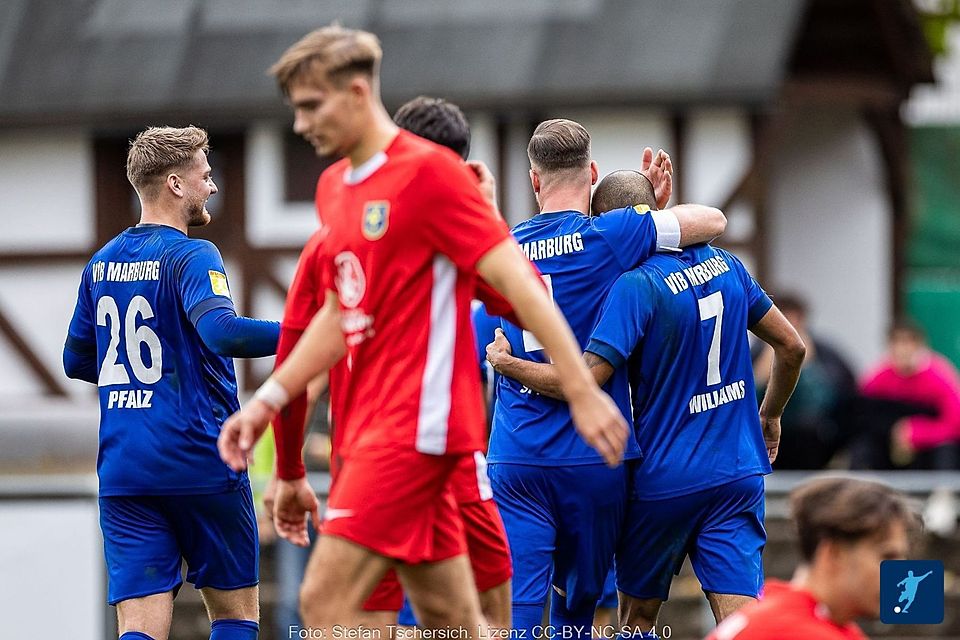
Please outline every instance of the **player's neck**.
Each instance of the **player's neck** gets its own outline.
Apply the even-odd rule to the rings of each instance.
[[[581,187],[567,187],[555,186],[547,190],[541,190],[539,196],[540,212],[576,211],[586,214],[589,210],[589,190],[585,190]]]
[[[174,228],[188,235],[188,226],[179,213],[171,213],[160,210],[155,207],[151,207],[143,206],[139,224],[151,224],[167,226]]]
[[[826,608],[830,620],[836,624],[842,626],[846,625],[857,617],[856,612],[844,604],[847,599],[834,585],[836,578],[832,571],[810,566],[808,571],[794,578],[792,584],[809,592],[819,604]]]
[[[384,151],[393,141],[399,130],[384,109],[381,107],[373,111],[371,122],[356,145],[348,154],[352,167],[356,168],[361,165],[379,152]]]

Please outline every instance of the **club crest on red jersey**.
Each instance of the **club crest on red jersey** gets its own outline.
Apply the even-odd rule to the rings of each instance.
[[[362,224],[362,233],[367,239],[372,241],[380,239],[385,233],[388,227],[390,205],[388,201],[382,200],[378,201],[372,201],[365,203]]]
[[[337,274],[335,279],[340,301],[344,307],[351,309],[357,307],[362,300],[365,293],[365,277],[362,266],[357,256],[352,251],[345,251],[338,254],[334,260],[337,270]]]

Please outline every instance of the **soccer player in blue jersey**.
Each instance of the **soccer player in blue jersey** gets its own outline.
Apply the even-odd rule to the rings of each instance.
[[[627,473],[624,466],[612,468],[575,432],[566,403],[536,394],[513,379],[500,378],[488,457],[492,488],[508,534],[514,566],[513,595],[513,624],[529,636],[540,623],[553,572],[551,623],[563,633],[589,636],[595,608],[614,554],[627,500]],[[597,164],[591,160],[590,135],[578,122],[560,119],[540,123],[529,144],[530,175],[541,213],[512,229],[526,256],[535,263],[581,345],[585,346],[608,290],[623,272],[633,268],[660,248],[667,249],[711,239],[724,230],[725,219],[719,210],[688,204],[649,214],[632,206],[590,217],[590,188],[597,180]],[[543,363],[544,351],[532,335],[506,322],[503,326],[515,355]],[[628,418],[630,409],[626,375],[623,371],[604,387]],[[643,168],[653,175],[670,167],[664,153],[652,163],[647,153]],[[639,457],[636,441],[630,440],[624,457],[628,462]]]
[[[217,192],[207,160],[208,136],[201,128],[154,127],[141,132],[130,145],[126,172],[141,201],[141,223],[122,232],[94,254],[83,273],[63,355],[66,375],[98,385],[101,412],[98,461],[100,518],[109,581],[108,602],[117,607],[120,640],[146,639],[165,640],[169,635],[174,598],[181,585],[181,561],[187,561],[187,579],[201,591],[211,622],[211,640],[254,640],[258,635],[258,535],[252,495],[246,472],[236,473],[221,461],[216,445],[222,422],[239,408],[232,357],[261,357],[275,353],[280,324],[236,316],[221,255],[211,242],[187,237],[188,229],[211,221],[204,203]]]
[[[662,601],[667,598],[672,578],[688,554],[718,621],[757,596],[762,585],[761,553],[765,542],[763,476],[770,472],[779,442],[780,417],[798,378],[805,350],[800,337],[734,255],[705,243],[671,254],[661,253],[647,259],[639,268],[620,277],[608,295],[584,356],[600,384],[623,371],[629,372],[632,394],[634,431],[645,460],[633,467],[631,497],[616,563],[622,626],[653,630]],[[497,370],[548,396],[560,397],[553,368],[522,361],[505,354],[508,347],[501,336],[500,347],[488,351]],[[758,414],[756,409],[747,329],[772,346],[775,352],[771,381]],[[639,198],[626,188],[627,202]]]

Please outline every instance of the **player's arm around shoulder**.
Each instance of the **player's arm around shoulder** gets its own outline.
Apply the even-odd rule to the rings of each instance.
[[[569,402],[571,415],[577,430],[587,443],[594,447],[611,465],[620,464],[629,434],[627,425],[613,401],[601,391],[580,357],[580,350],[571,330],[538,279],[529,268],[527,260],[513,237],[507,237],[481,256],[476,265],[477,273],[506,298],[516,311],[520,319],[544,346],[548,355],[556,365],[564,394]]]
[[[722,211],[714,207],[697,204],[681,204],[659,212],[661,214],[670,212],[676,219],[679,230],[679,236],[678,248],[709,242],[724,233],[727,221]]]
[[[510,344],[502,329],[496,329],[495,340],[486,346],[486,359],[497,373],[513,379],[539,394],[559,400],[566,400],[557,370],[554,365],[527,360],[513,356]],[[588,352],[583,354],[585,363],[599,386],[604,385],[614,371],[614,367],[602,357],[592,352]]]

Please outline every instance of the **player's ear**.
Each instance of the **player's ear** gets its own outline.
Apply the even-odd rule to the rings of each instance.
[[[818,545],[814,553],[814,565],[819,561],[829,567],[837,568],[842,566],[843,555],[846,549],[845,545],[839,541],[831,539],[822,539]]]
[[[598,180],[598,166],[596,161],[591,160],[590,166],[591,174],[591,185],[595,185]]]
[[[183,183],[182,179],[176,174],[169,174],[166,179],[165,183],[167,188],[175,195],[178,197],[183,197],[183,188],[182,190]]]
[[[348,91],[355,100],[360,101],[367,99],[372,93],[372,89],[369,78],[359,75],[355,75],[349,82],[347,86]]]
[[[534,169],[530,169],[529,174],[532,186],[534,193],[539,194],[541,187],[540,177],[538,173]]]

